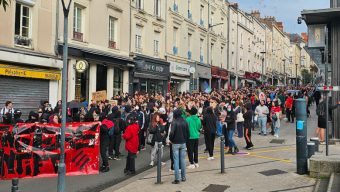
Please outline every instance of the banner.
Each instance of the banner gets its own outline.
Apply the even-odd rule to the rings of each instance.
[[[58,172],[58,166],[60,159],[60,124],[46,124],[22,123],[15,126],[0,124],[0,179],[29,178],[56,177]],[[90,123],[67,123],[65,133],[65,153],[66,175],[70,176],[77,175],[99,174],[99,124],[94,122]]]

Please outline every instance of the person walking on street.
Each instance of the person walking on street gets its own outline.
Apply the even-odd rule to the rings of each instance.
[[[293,116],[292,112],[293,114],[293,102],[294,102],[293,98],[290,93],[289,93],[287,98],[285,102],[286,114],[286,116],[288,120],[288,122],[292,122],[293,123],[294,121]]]
[[[269,114],[269,110],[267,106],[265,106],[265,102],[266,101],[262,100],[260,101],[260,105],[256,107],[255,112],[256,115],[258,115],[258,119],[259,125],[261,129],[261,132],[258,134],[265,136],[267,135],[267,130],[266,126],[267,120],[267,114]]]
[[[207,160],[212,160],[214,159],[213,155],[214,147],[214,143],[216,135],[217,127],[217,117],[214,113],[212,107],[208,107],[206,110],[206,112],[203,117],[203,128],[206,139],[209,156]]]
[[[160,115],[159,113],[155,113],[152,118],[150,125],[149,132],[151,134],[153,134],[152,142],[151,157],[151,161],[150,166],[154,166],[155,162],[159,161],[158,160],[157,157],[157,153],[161,153],[161,159],[163,156],[163,139],[165,136],[165,129],[163,125],[161,125],[160,120]],[[157,148],[159,147],[158,144],[161,143],[161,148]]]
[[[180,182],[179,167],[181,167],[181,181],[184,182],[186,181],[186,170],[185,161],[186,143],[188,142],[189,138],[189,130],[187,122],[183,119],[182,115],[182,111],[178,109],[177,108],[174,112],[173,116],[174,118],[169,138],[172,144],[174,159],[175,176],[175,180],[171,183],[175,184],[179,184]]]
[[[101,172],[108,172],[109,170],[109,166],[107,153],[109,145],[109,129],[112,129],[114,125],[113,122],[107,119],[104,119],[101,124],[100,127],[100,152],[102,160],[102,165],[100,169]]]
[[[277,139],[279,137],[280,125],[281,111],[281,107],[279,105],[278,101],[274,101],[272,102],[271,115],[272,122],[274,129],[274,135]]]
[[[124,170],[124,173],[128,175],[132,175],[136,173],[135,168],[135,159],[137,156],[138,149],[139,145],[139,126],[137,122],[137,115],[130,115],[130,117],[126,117],[129,119],[127,127],[123,135],[122,136],[125,141],[125,148],[128,153],[126,160],[126,166]]]
[[[228,105],[227,110],[227,115],[225,120],[227,124],[228,139],[229,143],[229,148],[228,153],[235,155],[235,154],[239,152],[239,151],[233,138],[235,130],[235,114],[233,110],[231,105]]]
[[[198,110],[194,107],[192,107],[190,111],[189,110],[190,115],[186,120],[187,124],[188,123],[190,135],[189,140],[187,144],[188,152],[188,156],[190,164],[188,167],[188,169],[192,169],[197,168],[199,167],[198,160],[198,149],[200,133],[201,126],[201,120],[198,118],[197,113]]]
[[[248,150],[251,150],[253,147],[254,146],[251,140],[251,134],[252,126],[252,121],[254,112],[253,112],[251,103],[247,103],[245,106],[245,113],[243,114],[244,122],[244,135],[246,143],[246,147],[244,147]]]

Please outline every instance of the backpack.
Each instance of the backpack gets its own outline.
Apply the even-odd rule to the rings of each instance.
[[[320,116],[324,116],[325,114],[325,109],[324,104],[325,106],[324,102],[323,102],[319,104],[316,110],[317,115]]]

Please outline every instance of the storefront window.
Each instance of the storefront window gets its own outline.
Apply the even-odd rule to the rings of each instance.
[[[76,77],[75,94],[75,99],[79,101],[87,100],[88,98],[88,87],[89,89],[88,82],[88,69],[86,72],[80,73],[76,72]]]
[[[112,94],[116,95],[118,95],[122,94],[123,88],[123,70],[119,69],[120,68],[115,68],[114,71],[114,89],[113,87],[114,93]]]
[[[103,65],[97,65],[97,76],[96,87],[96,91],[108,90],[107,89],[107,66]]]
[[[146,93],[147,91],[148,86],[147,85],[147,80],[145,79],[141,79],[140,82],[140,90],[142,93]]]

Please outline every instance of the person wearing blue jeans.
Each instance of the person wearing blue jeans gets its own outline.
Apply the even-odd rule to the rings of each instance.
[[[237,153],[239,151],[233,139],[233,137],[235,130],[235,115],[231,105],[230,104],[227,108],[227,115],[225,119],[225,120],[227,124],[227,134],[229,143],[229,148],[228,153],[233,154],[233,155]]]
[[[181,168],[181,177],[182,181],[185,181],[186,177],[186,171],[185,167],[186,165],[185,161],[186,151],[186,144],[173,144],[172,146],[174,162],[175,177],[175,181],[180,181],[179,168]]]
[[[189,140],[189,135],[190,137],[188,123],[184,120],[182,116],[182,112],[180,109],[176,109],[173,113],[173,121],[171,126],[171,130],[169,135],[169,139],[172,144],[172,148],[174,161],[175,176],[175,180],[171,183],[175,184],[179,184],[180,183],[179,176],[179,168],[181,168],[181,181],[184,182],[186,181],[186,168],[185,164],[186,148],[186,144]]]
[[[260,136],[262,133],[265,137],[267,134],[267,130],[266,126],[267,120],[267,115],[269,114],[269,110],[267,106],[265,104],[264,106],[265,102],[266,101],[262,100],[260,101],[260,105],[257,106],[255,110],[255,114],[258,115],[258,119],[259,125],[261,129]]]

